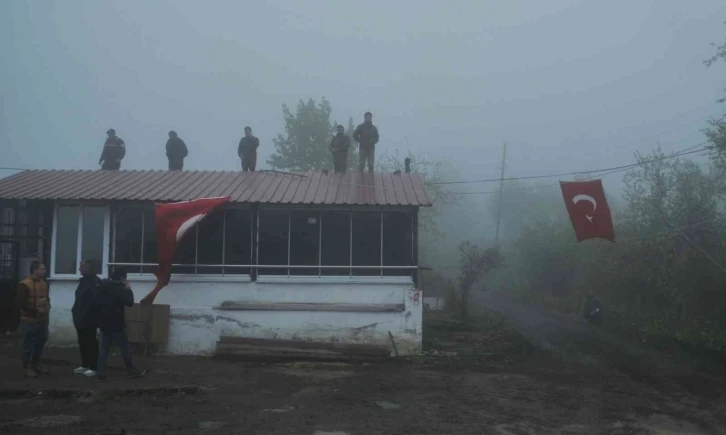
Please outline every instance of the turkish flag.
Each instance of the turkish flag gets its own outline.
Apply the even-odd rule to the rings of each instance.
[[[170,279],[172,262],[177,245],[188,231],[214,209],[229,201],[231,197],[206,198],[174,203],[155,204],[155,217],[157,244],[157,256],[158,266],[154,272],[157,277],[157,283],[154,289],[139,302],[143,305],[152,304],[159,291],[168,284]]]
[[[615,237],[611,213],[605,195],[601,180],[591,180],[593,181],[560,182],[563,197],[575,231],[578,242],[593,238],[601,238],[615,243]]]

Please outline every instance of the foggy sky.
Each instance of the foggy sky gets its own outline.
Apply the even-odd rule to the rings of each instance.
[[[635,150],[653,150],[656,141],[631,142],[672,128],[676,131],[657,137],[667,151],[681,149],[702,142],[703,117],[724,112],[715,102],[726,85],[724,66],[705,68],[701,62],[715,52],[709,42],[722,41],[726,33],[726,4],[723,0],[581,1],[457,1],[451,2],[391,1],[161,1],[91,1],[5,0],[0,3],[0,97],[0,166],[35,168],[96,169],[107,128],[114,128],[127,145],[124,169],[166,169],[164,147],[168,130],[175,129],[191,149],[184,169],[238,170],[236,146],[247,124],[261,140],[259,161],[264,162],[272,149],[272,140],[283,128],[281,104],[296,105],[298,99],[327,97],[333,105],[333,120],[345,123],[350,115],[359,123],[365,111],[371,110],[382,137],[378,149],[411,151],[454,161],[463,178],[496,178],[503,141],[509,146],[508,175],[517,176],[592,169],[631,163]],[[482,191],[496,186],[480,185]]]

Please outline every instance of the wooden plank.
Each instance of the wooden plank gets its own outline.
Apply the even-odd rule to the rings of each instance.
[[[252,311],[312,311],[317,312],[321,311],[330,312],[403,312],[405,309],[405,304],[346,304],[324,303],[257,303],[245,302],[225,301],[218,307],[214,308],[218,310],[229,311],[247,310]]]
[[[252,346],[229,345],[219,344],[217,348],[214,356],[218,358],[231,357],[239,357],[245,359],[279,359],[308,360],[343,361],[374,361],[386,358],[389,355],[365,355],[343,354],[322,350],[304,350],[284,347],[268,348]]]
[[[167,343],[169,334],[170,305],[158,304],[151,305],[152,311],[150,338],[150,343],[157,344],[162,344]]]
[[[229,336],[221,336],[218,344],[243,345],[252,345],[262,347],[286,347],[300,349],[325,349],[337,351],[343,353],[358,354],[389,355],[390,351],[388,347],[384,345],[349,343],[343,343],[321,342],[294,340],[265,339]]]
[[[161,304],[143,305],[136,304],[131,307],[126,307],[125,311],[126,321],[126,330],[129,342],[140,344],[162,344],[168,342],[169,330],[169,324],[170,306]]]

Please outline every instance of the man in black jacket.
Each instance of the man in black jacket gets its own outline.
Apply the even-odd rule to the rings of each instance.
[[[333,137],[329,148],[333,155],[334,171],[336,173],[346,173],[347,167],[348,151],[350,147],[350,138],[345,133],[344,127],[341,125],[337,125],[337,134]]]
[[[359,159],[360,157],[359,171],[362,172],[365,168],[366,160],[368,163],[369,172],[373,172],[374,168],[375,152],[375,146],[379,140],[379,134],[377,128],[372,123],[372,116],[371,112],[366,112],[364,115],[364,122],[357,127],[353,135],[353,139],[359,143]]]
[[[121,162],[125,156],[125,143],[121,138],[117,137],[114,129],[110,129],[106,132],[108,136],[105,142],[102,154],[98,163],[102,165],[101,170],[116,170],[120,169]]]
[[[98,295],[101,285],[101,280],[96,274],[94,264],[89,260],[83,260],[80,264],[79,270],[82,276],[79,281],[75,294],[75,300],[72,309],[73,322],[76,329],[81,359],[81,365],[74,369],[74,373],[90,377],[96,374],[99,351],[99,345],[97,339],[97,316],[92,307],[94,298]]]
[[[240,141],[238,147],[238,155],[241,160],[242,172],[255,171],[257,156],[257,150],[259,146],[259,139],[252,135],[251,127],[248,126],[244,128],[245,136]]]
[[[98,323],[102,333],[100,355],[98,360],[96,376],[100,379],[106,379],[104,372],[112,343],[116,344],[121,353],[127,373],[129,377],[139,377],[144,375],[145,371],[140,371],[133,365],[129,343],[125,333],[125,307],[134,305],[134,295],[126,279],[127,275],[123,269],[116,269],[112,274],[111,279],[103,280],[99,293],[94,299],[93,307],[96,311],[99,317]]]
[[[184,141],[179,137],[175,131],[168,132],[169,138],[166,144],[166,155],[168,158],[169,166],[169,170],[182,170],[184,159],[188,154],[188,150]]]

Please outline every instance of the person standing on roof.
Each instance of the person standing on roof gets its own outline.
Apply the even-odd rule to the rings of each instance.
[[[332,139],[329,148],[333,155],[334,173],[345,173],[347,169],[347,163],[348,153],[351,143],[349,136],[345,135],[345,131],[343,125],[337,125],[337,134]]]
[[[168,134],[169,138],[166,144],[166,155],[168,159],[170,171],[183,169],[184,158],[188,156],[188,149],[184,141],[180,138],[178,136],[176,132],[172,130]]]
[[[257,156],[257,150],[259,146],[259,139],[252,135],[251,127],[247,126],[244,128],[245,136],[239,141],[238,154],[241,160],[242,172],[255,171]]]
[[[35,378],[40,374],[49,373],[39,363],[48,336],[49,314],[51,308],[48,284],[45,280],[46,268],[42,262],[32,261],[30,269],[30,275],[19,283],[16,300],[21,313],[21,324],[20,329],[23,335],[22,350],[22,362],[24,370],[24,377]]]
[[[359,143],[359,155],[360,159],[359,168],[360,172],[364,171],[367,160],[369,171],[372,173],[374,169],[375,153],[375,146],[379,140],[379,133],[377,127],[373,125],[371,112],[366,112],[364,115],[364,122],[357,127],[353,135],[353,139]]]
[[[110,129],[106,132],[108,136],[105,142],[102,154],[99,160],[99,164],[102,165],[101,170],[120,170],[121,162],[125,155],[125,143],[121,138],[117,137],[114,129]]]

